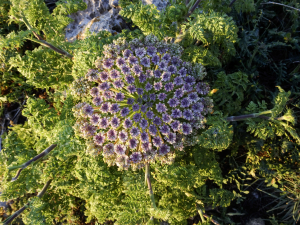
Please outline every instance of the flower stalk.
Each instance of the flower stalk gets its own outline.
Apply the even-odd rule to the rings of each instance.
[[[153,192],[150,178],[150,168],[149,163],[146,163],[145,168],[145,183],[147,183],[150,196],[151,204],[152,202],[152,206],[155,210],[157,208],[156,206]]]

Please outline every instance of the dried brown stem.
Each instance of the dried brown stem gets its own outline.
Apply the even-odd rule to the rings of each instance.
[[[29,204],[28,202],[27,204],[17,211],[11,216],[4,221],[3,220],[3,225],[7,225],[9,224],[16,218],[27,208],[28,208]],[[50,181],[47,181],[40,193],[37,196],[37,197],[42,198],[43,196],[46,192],[50,185],[52,180],[48,180]]]
[[[19,167],[19,169],[16,175],[11,181],[13,181],[17,180],[19,176],[23,169],[24,169],[30,165],[32,163],[42,158],[51,152],[57,145],[58,144],[54,144],[52,145],[46,149],[41,153],[25,163],[21,165],[8,168],[10,170],[18,169]]]

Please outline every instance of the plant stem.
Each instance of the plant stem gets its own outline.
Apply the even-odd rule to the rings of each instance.
[[[3,225],[7,225],[9,224],[16,218],[27,208],[28,208],[29,204],[28,202],[27,204],[17,211],[12,215],[4,221],[3,220]],[[37,197],[42,198],[43,196],[46,192],[50,185],[52,180],[48,180],[50,181],[47,181],[40,193],[37,196]]]
[[[286,5],[274,2],[268,2],[266,3],[260,3],[263,4],[274,4],[286,7],[299,11],[300,11],[300,9],[299,9]]]
[[[38,39],[36,40],[28,38],[28,40],[30,40],[34,42],[38,43],[51,49],[71,59],[73,58],[73,56],[67,52],[63,50],[59,49],[51,44],[47,42],[40,36],[35,32],[27,20],[24,14],[22,12],[22,17],[21,21],[23,21],[29,30],[31,30],[36,38]]]
[[[198,209],[198,212],[200,216],[202,223],[206,222],[205,221],[202,210],[200,209]]]
[[[52,145],[46,149],[41,153],[25,163],[21,165],[17,166],[9,167],[8,170],[14,170],[20,168],[17,173],[15,177],[11,179],[13,180],[10,181],[14,181],[17,180],[22,170],[29,166],[31,163],[39,160],[51,152],[57,145],[58,144],[54,144]]]
[[[150,199],[152,203],[152,207],[155,209],[157,208],[155,202],[154,196],[151,184],[150,175],[150,168],[149,163],[146,163],[145,168],[146,169],[145,172],[145,181],[147,181],[149,193],[150,195]]]

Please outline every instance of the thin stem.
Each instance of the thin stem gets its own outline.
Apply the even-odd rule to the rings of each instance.
[[[268,2],[266,3],[260,3],[263,4],[274,4],[282,6],[296,10],[300,12],[300,9],[295,8],[291,6],[285,5],[280,3],[272,2]]]
[[[198,212],[200,216],[202,223],[206,222],[205,221],[202,210],[200,209],[198,209]]]
[[[192,14],[197,7],[201,1],[202,0],[197,0],[190,10],[189,11],[185,17],[185,21],[187,21],[188,17]]]
[[[36,40],[28,38],[28,40],[30,40],[36,42],[45,46],[71,59],[73,58],[73,56],[67,52],[63,50],[59,49],[51,44],[47,42],[40,36],[35,32],[27,20],[24,14],[22,12],[22,17],[21,21],[23,21],[29,30],[31,30],[36,38],[38,39]]]
[[[215,220],[212,219],[209,221],[216,225],[221,225]],[[202,215],[206,218],[209,218],[209,216],[205,214]]]
[[[229,5],[229,7],[233,7],[232,6],[235,2],[237,0],[232,0]]]
[[[17,173],[15,177],[11,179],[13,180],[10,181],[14,181],[17,180],[22,170],[29,166],[31,163],[37,161],[41,159],[52,151],[57,145],[58,144],[54,144],[52,145],[46,149],[41,153],[25,163],[21,165],[17,166],[9,167],[8,170],[14,170],[20,168]]]
[[[25,209],[29,207],[29,203],[27,203],[27,204],[17,211],[11,216],[4,221],[3,220],[3,225],[7,225],[9,224],[22,213]],[[48,180],[50,181],[47,181],[40,193],[37,196],[37,197],[42,198],[43,196],[46,192],[50,185],[52,180]]]
[[[157,208],[155,202],[154,196],[151,184],[150,175],[150,168],[149,163],[146,163],[145,168],[146,169],[145,172],[145,179],[147,182],[149,191],[150,197],[152,203],[152,207],[155,209]]]

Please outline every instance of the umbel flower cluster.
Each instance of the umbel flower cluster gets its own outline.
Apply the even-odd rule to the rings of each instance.
[[[94,155],[102,154],[104,159],[110,166],[116,165],[121,169],[127,169],[131,166],[134,170],[141,168],[148,162],[153,162],[157,160],[169,164],[173,162],[175,157],[175,151],[183,150],[184,146],[191,144],[186,137],[192,136],[199,129],[204,129],[205,115],[213,109],[212,100],[206,96],[210,90],[208,84],[202,81],[206,74],[205,69],[201,64],[192,64],[181,60],[182,47],[176,44],[169,44],[158,40],[155,36],[149,35],[142,40],[135,39],[128,43],[124,38],[120,38],[109,45],[104,46],[104,56],[96,60],[95,65],[96,69],[90,69],[85,76],[74,82],[73,87],[73,93],[82,96],[89,93],[89,98],[85,98],[86,101],[78,104],[73,108],[77,121],[74,127],[78,135],[87,139],[87,151]]]

